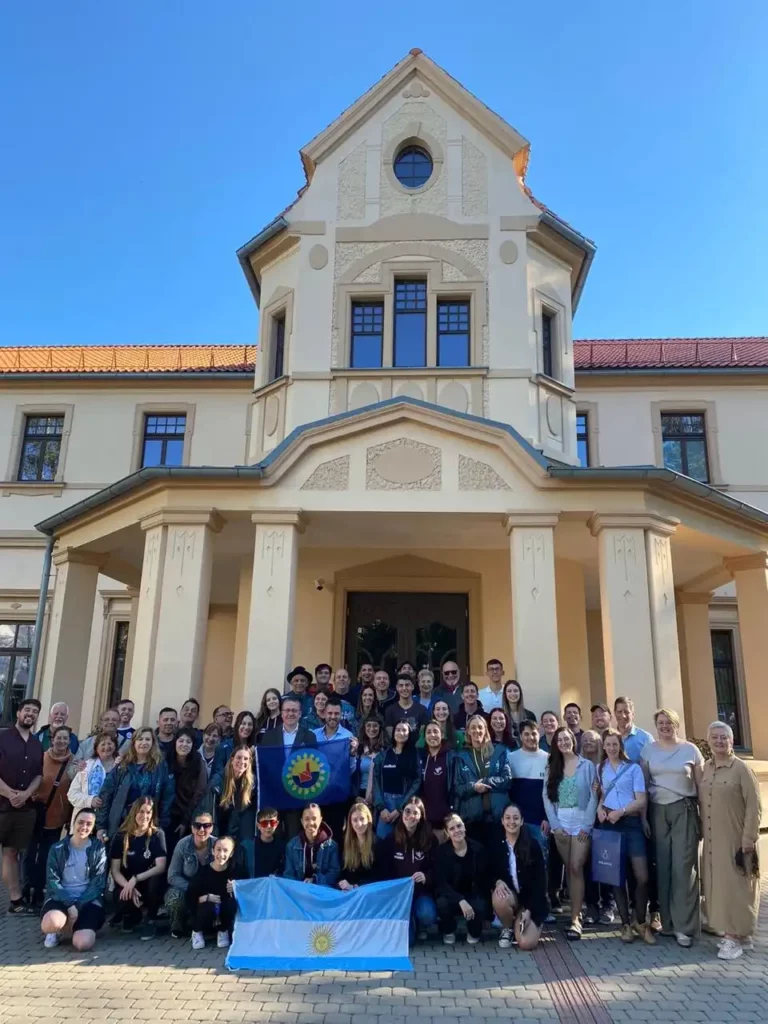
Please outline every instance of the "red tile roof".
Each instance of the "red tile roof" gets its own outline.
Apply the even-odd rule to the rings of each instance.
[[[96,374],[251,373],[255,370],[256,346],[230,345],[208,346],[198,345],[176,346],[151,345],[147,346],[114,345],[110,346],[58,346],[0,347],[0,374],[14,374],[35,373],[42,374],[91,373]]]
[[[683,338],[614,340],[610,339],[583,339],[574,342],[575,365],[577,371],[598,369],[707,368],[768,367],[768,337],[737,337],[733,338]]]

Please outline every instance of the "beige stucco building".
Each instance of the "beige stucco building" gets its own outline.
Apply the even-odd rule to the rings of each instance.
[[[743,745],[768,758],[768,720],[763,680],[768,648],[768,456],[760,445],[768,343],[574,342],[571,325],[595,246],[536,200],[525,185],[528,142],[419,51],[413,51],[300,152],[307,181],[294,203],[237,253],[260,310],[259,348],[0,349],[0,456],[8,467],[0,489],[0,667],[5,715],[25,684],[46,545],[54,542],[35,691],[43,702],[65,698],[82,733],[121,692],[136,700],[137,718],[153,721],[160,707],[198,695],[206,721],[216,703],[255,709],[266,686],[281,685],[291,664],[417,661],[438,666],[449,653],[477,680],[492,655],[523,683],[527,705],[537,711],[630,693],[645,726],[659,704],[684,709],[688,734],[700,736],[719,710],[733,721]]]

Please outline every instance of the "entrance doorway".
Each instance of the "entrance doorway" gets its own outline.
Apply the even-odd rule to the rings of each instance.
[[[395,592],[350,592],[347,597],[346,663],[351,674],[355,675],[363,661],[370,661],[377,668],[385,668],[393,675],[398,665],[405,661],[413,662],[418,669],[428,667],[437,672],[444,660],[456,660],[465,679],[469,675],[468,594]]]

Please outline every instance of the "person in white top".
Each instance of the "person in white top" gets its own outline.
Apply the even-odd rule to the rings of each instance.
[[[488,686],[479,690],[478,698],[484,710],[488,715],[494,708],[502,709],[503,697],[503,676],[504,670],[502,662],[496,658],[490,658],[486,664],[486,672],[489,682]]]

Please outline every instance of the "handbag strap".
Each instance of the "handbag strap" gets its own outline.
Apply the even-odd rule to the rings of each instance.
[[[614,778],[603,791],[602,798],[604,802],[606,796],[614,789],[620,777],[631,767],[631,763],[625,762],[616,774]],[[601,767],[600,775],[601,785],[602,788],[605,761]]]
[[[56,795],[57,789],[60,783],[64,773],[69,764],[71,759],[69,759],[63,763],[56,776],[51,789],[44,804],[44,809],[46,813],[50,807]]]

